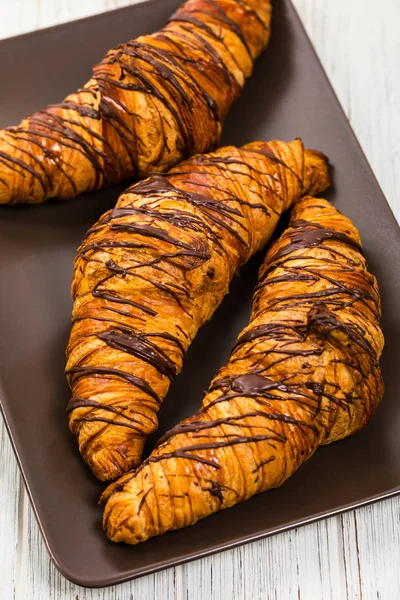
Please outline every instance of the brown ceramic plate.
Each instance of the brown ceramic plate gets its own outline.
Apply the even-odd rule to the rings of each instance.
[[[69,290],[74,253],[86,229],[117,200],[119,188],[81,197],[67,203],[53,202],[37,207],[0,208],[0,357],[2,410],[42,533],[54,563],[67,578],[83,586],[103,586],[140,576],[386,497],[400,492],[400,416],[399,389],[400,279],[397,272],[400,259],[400,230],[366,161],[289,0],[276,0],[272,44],[257,64],[253,77],[226,124],[223,142],[240,144],[257,139],[302,137],[307,145],[326,152],[334,165],[334,188],[327,196],[352,219],[360,230],[372,270],[378,277],[382,291],[386,347],[382,363],[386,385],[385,397],[371,426],[353,438],[322,449],[282,487],[205,520],[190,528],[132,547],[111,544],[101,530],[102,509],[96,503],[104,486],[95,481],[77,453],[75,441],[68,431],[65,408],[70,395],[64,377],[64,350],[68,335],[71,307]],[[179,2],[175,0],[155,0],[0,43],[0,127],[16,123],[25,115],[63,97],[89,78],[91,67],[109,47],[161,26]],[[219,311],[198,336],[187,357],[182,375],[175,381],[160,416],[161,432],[196,409],[213,375],[226,358],[239,331],[248,320],[250,303],[262,255],[243,269]]]

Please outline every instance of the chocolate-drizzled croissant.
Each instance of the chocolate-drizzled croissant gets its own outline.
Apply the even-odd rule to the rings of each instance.
[[[155,34],[141,37],[108,52],[100,64],[94,67],[92,79],[83,87],[59,104],[50,106],[23,120],[18,126],[0,130],[0,203],[41,202],[51,197],[68,199],[84,192],[95,190],[128,177],[140,179],[155,171],[163,172],[194,154],[212,150],[217,146],[223,122],[232,104],[240,94],[246,78],[250,76],[254,61],[268,42],[270,32],[271,0],[189,0],[175,13],[166,26]]]
[[[383,347],[383,339],[380,327],[380,298],[376,280],[369,272],[361,249],[359,234],[351,222],[324,200],[305,198],[295,205],[289,228],[270,250],[260,272],[259,284],[255,293],[250,324],[240,335],[229,360],[213,381],[198,413],[178,425],[161,439],[158,446],[135,473],[127,474],[105,492],[104,528],[112,540],[134,544],[170,530],[193,524],[200,519],[281,484],[323,444],[327,444],[356,432],[367,424],[381,399],[383,388],[378,361]]]
[[[145,438],[157,428],[157,413],[174,376],[180,372],[184,355],[198,330],[212,315],[227,292],[234,274],[270,237],[282,212],[302,196],[305,190],[317,192],[326,188],[329,182],[325,157],[318,152],[304,150],[300,139],[287,144],[283,142],[257,142],[241,148],[227,147],[208,155],[201,155],[175,168],[166,175],[156,175],[134,186],[120,197],[115,209],[105,214],[89,232],[78,252],[72,289],[74,301],[73,324],[68,349],[67,375],[74,395],[69,405],[71,429],[77,436],[81,453],[97,477],[103,480],[114,479],[140,462]]]

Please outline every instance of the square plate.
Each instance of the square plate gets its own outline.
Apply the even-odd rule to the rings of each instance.
[[[334,166],[334,187],[327,196],[354,221],[360,231],[372,271],[377,275],[382,291],[386,345],[382,364],[386,385],[385,397],[370,427],[353,438],[322,449],[281,488],[259,496],[186,529],[131,547],[109,543],[101,528],[102,509],[96,504],[104,486],[95,480],[79,456],[74,438],[68,431],[65,409],[70,394],[64,378],[64,353],[70,326],[71,304],[69,291],[74,253],[88,227],[115,202],[122,186],[63,203],[55,201],[36,207],[2,207],[0,211],[0,350],[2,411],[43,536],[54,563],[68,579],[83,586],[98,587],[121,582],[383,498],[400,492],[400,416],[399,389],[400,279],[397,274],[400,257],[400,231],[342,111],[301,24],[289,0],[275,1],[272,43],[259,61],[241,99],[235,106],[225,126],[223,142],[239,145],[257,139],[290,139],[301,135],[307,146],[325,151]],[[89,78],[92,65],[112,46],[161,26],[180,2],[176,0],[156,0],[0,42],[0,127],[16,123],[25,115],[49,103],[58,101]],[[188,354],[182,375],[175,380],[160,416],[159,434],[198,408],[202,393],[221,364],[226,360],[238,332],[247,322],[258,267],[263,257],[255,257],[232,284],[231,292],[213,319],[200,332]]]

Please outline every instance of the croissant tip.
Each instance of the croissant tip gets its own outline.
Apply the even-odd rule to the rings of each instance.
[[[303,195],[316,195],[326,190],[331,184],[331,175],[330,177],[331,166],[328,157],[321,151],[313,149],[305,149],[304,153],[305,165],[304,182]]]
[[[101,495],[98,501],[98,505],[103,506],[106,504],[109,496],[108,487]]]
[[[102,506],[106,505],[108,501],[113,494],[116,489],[117,483],[116,481],[108,485],[102,493],[98,501],[98,504]]]
[[[331,166],[331,164],[328,156],[324,153],[319,150],[313,149],[308,149],[308,152],[312,153],[314,156],[318,157],[327,163],[327,165]]]

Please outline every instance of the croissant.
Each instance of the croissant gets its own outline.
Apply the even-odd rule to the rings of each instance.
[[[295,205],[289,228],[270,250],[260,272],[259,283],[255,293],[250,323],[240,335],[228,363],[221,369],[211,385],[199,411],[167,433],[150,456],[135,473],[127,474],[105,491],[104,529],[112,541],[134,544],[170,530],[194,524],[200,519],[281,484],[323,444],[328,444],[352,434],[365,426],[373,414],[382,396],[383,388],[378,361],[384,344],[380,325],[380,297],[376,280],[369,272],[361,249],[359,234],[351,222],[323,199],[305,198]]]
[[[300,139],[287,144],[283,142],[257,142],[241,148],[227,147],[210,154],[198,156],[163,175],[157,174],[134,186],[120,197],[115,208],[105,214],[89,232],[77,254],[72,290],[74,304],[72,329],[67,351],[67,376],[74,395],[68,406],[71,431],[77,436],[81,453],[95,475],[102,480],[114,479],[140,462],[146,436],[157,428],[157,413],[173,378],[180,372],[184,355],[198,330],[212,315],[228,291],[230,282],[238,268],[266,243],[282,213],[306,191],[313,192],[325,189],[329,182],[326,157],[315,151],[304,150]]]
[[[223,122],[232,104],[240,94],[246,78],[250,76],[254,61],[269,41],[272,0],[189,0],[171,18],[168,24],[155,34],[141,37],[109,51],[101,63],[94,67],[93,76],[85,86],[59,104],[52,105],[23,120],[18,126],[0,130],[0,204],[29,202],[38,204],[51,197],[68,199],[84,192],[93,191],[129,177],[141,179],[153,172],[163,172],[194,154],[212,150],[217,146]]]

